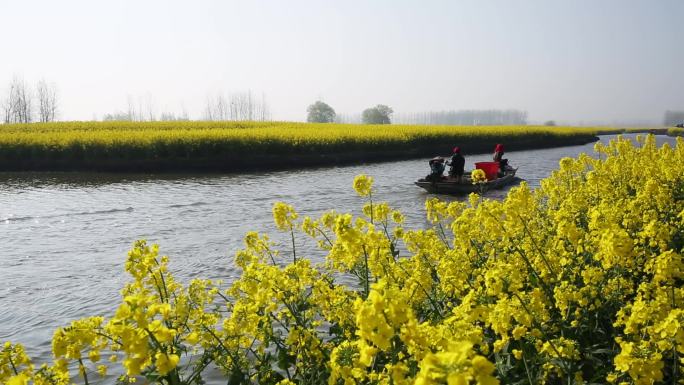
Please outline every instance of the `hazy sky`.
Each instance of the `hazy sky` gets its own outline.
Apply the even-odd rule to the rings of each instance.
[[[157,110],[178,112],[184,104],[193,119],[200,118],[208,95],[250,90],[256,95],[265,95],[276,120],[305,120],[307,106],[320,97],[341,113],[359,113],[362,109],[379,103],[391,105],[397,113],[458,109],[514,108],[528,111],[531,121],[553,120],[569,122],[644,120],[660,122],[666,109],[684,109],[684,0],[565,0],[438,1],[376,0],[263,1],[257,0],[190,1],[152,0],[0,0],[0,98],[13,76],[19,75],[32,84],[43,78],[58,85],[62,120],[101,118],[104,113],[126,110],[127,98],[153,99]]]

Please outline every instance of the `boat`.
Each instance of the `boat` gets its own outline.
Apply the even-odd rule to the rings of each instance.
[[[415,182],[416,185],[424,189],[429,193],[442,194],[467,194],[473,192],[484,192],[493,189],[499,189],[520,179],[515,176],[517,168],[507,170],[504,175],[495,179],[479,184],[473,184],[470,178],[470,174],[464,175],[460,184],[455,179],[447,178],[438,181],[422,178]]]

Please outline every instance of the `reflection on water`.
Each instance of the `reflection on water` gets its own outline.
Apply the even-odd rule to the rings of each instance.
[[[229,282],[237,275],[231,257],[242,245],[242,235],[251,230],[265,232],[280,240],[271,219],[271,205],[277,201],[284,201],[294,205],[301,215],[318,215],[329,209],[358,212],[363,202],[352,190],[351,184],[355,174],[364,173],[374,176],[377,200],[385,200],[406,214],[408,228],[424,227],[424,200],[432,195],[413,185],[413,181],[429,173],[426,159],[341,167],[326,167],[303,170],[224,175],[144,175],[76,173],[0,173],[0,305],[0,342],[10,340],[27,344],[29,353],[41,362],[49,360],[51,334],[56,327],[86,315],[110,315],[117,303],[119,290],[127,279],[123,273],[123,263],[128,249],[135,240],[144,239],[161,245],[161,251],[171,257],[171,269],[183,282],[194,277],[221,278]],[[593,152],[593,144],[582,146],[506,153],[511,163],[518,168],[518,175],[534,187],[555,168],[562,157]],[[475,162],[489,160],[490,154],[465,157],[467,168]],[[506,190],[488,192],[490,198],[503,198]],[[320,260],[322,254],[310,252],[311,259]],[[658,137],[659,141],[675,142],[670,138]],[[289,250],[288,242],[283,242],[283,250]],[[448,200],[464,198],[441,196]]]

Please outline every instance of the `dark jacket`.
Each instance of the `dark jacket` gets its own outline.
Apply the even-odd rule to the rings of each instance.
[[[463,156],[459,153],[454,153],[451,158],[450,163],[450,167],[449,174],[453,176],[458,176],[463,175],[464,171],[465,160]]]

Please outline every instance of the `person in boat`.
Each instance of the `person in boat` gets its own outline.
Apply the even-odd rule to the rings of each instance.
[[[429,161],[430,169],[430,174],[425,178],[432,181],[438,181],[442,179],[444,170],[445,168],[444,159],[440,157],[435,157]]]
[[[450,167],[448,174],[449,174],[449,177],[455,179],[457,183],[461,183],[464,172],[465,159],[461,153],[459,146],[453,148],[451,159],[447,163]]]
[[[498,176],[500,177],[504,176],[509,167],[508,163],[508,159],[503,159],[504,151],[504,146],[501,144],[497,144],[495,147],[493,157],[493,161],[499,163],[499,167]]]

